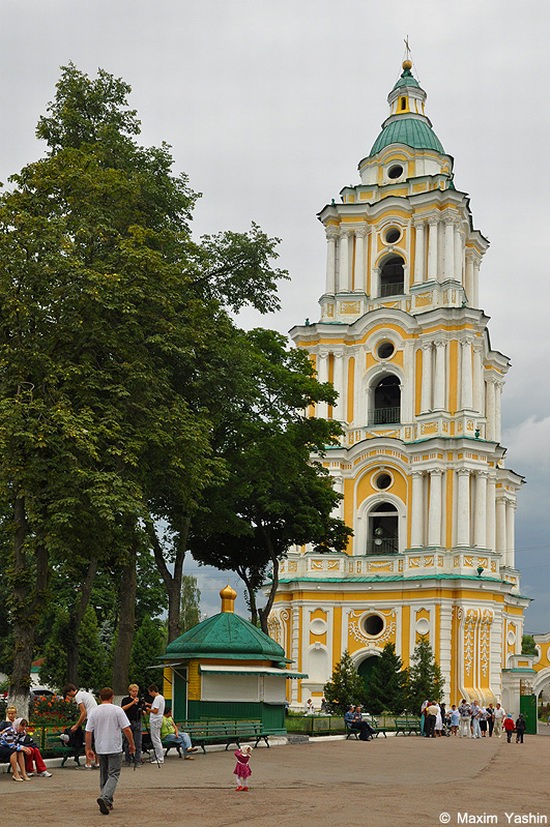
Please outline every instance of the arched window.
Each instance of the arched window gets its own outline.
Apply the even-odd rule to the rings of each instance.
[[[399,256],[391,256],[383,262],[380,272],[380,296],[383,297],[402,294],[404,291],[404,260]]]
[[[367,554],[379,555],[394,554],[398,552],[399,548],[399,542],[398,531],[399,527],[398,514],[396,506],[388,502],[378,502],[369,513],[368,527]]]
[[[400,382],[398,377],[392,374],[380,380],[374,389],[373,400],[374,404],[370,414],[370,425],[400,423],[400,406],[401,398]]]

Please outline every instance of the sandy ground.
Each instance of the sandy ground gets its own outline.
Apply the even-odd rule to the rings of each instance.
[[[113,827],[143,827],[183,825],[206,827],[261,825],[267,827],[392,827],[399,825],[431,827],[441,824],[550,824],[549,768],[550,764],[550,736],[526,736],[524,745],[507,744],[505,738],[472,740],[454,738],[426,739],[414,735],[382,738],[367,743],[332,739],[301,744],[257,748],[252,756],[251,790],[247,793],[235,792],[232,771],[235,763],[232,751],[210,751],[205,755],[198,753],[194,761],[183,761],[171,753],[163,766],[145,765],[136,771],[123,768],[113,811],[108,817],[100,814],[96,801],[99,773],[74,767],[52,768],[52,778],[33,778],[29,784],[15,784],[9,775],[0,775],[0,804],[3,823],[51,827],[87,827],[106,822]]]

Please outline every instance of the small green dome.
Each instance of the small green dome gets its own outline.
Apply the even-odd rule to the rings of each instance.
[[[420,88],[420,84],[418,82],[414,77],[409,69],[405,69],[393,88],[394,90],[400,88],[408,86],[409,87],[415,87]]]
[[[171,658],[192,658],[201,657],[246,660],[267,660],[288,663],[283,648],[250,622],[231,612],[222,612],[200,623],[170,643],[166,650],[166,657]]]
[[[400,116],[383,128],[370,151],[369,157],[376,154],[386,147],[392,144],[403,144],[416,149],[429,149],[444,154],[444,149],[441,143],[429,125],[423,119]]]

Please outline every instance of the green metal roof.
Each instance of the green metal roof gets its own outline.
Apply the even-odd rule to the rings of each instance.
[[[393,89],[404,87],[415,87],[420,88],[420,84],[418,82],[414,77],[409,69],[405,69],[399,79],[394,86]]]
[[[400,116],[384,127],[375,142],[369,154],[371,157],[386,147],[392,144],[403,144],[416,149],[430,149],[444,154],[444,148],[434,132],[426,121],[415,118]]]
[[[283,648],[250,622],[231,612],[222,612],[200,623],[170,643],[163,658],[188,658],[202,657],[238,660],[267,660],[288,663]]]

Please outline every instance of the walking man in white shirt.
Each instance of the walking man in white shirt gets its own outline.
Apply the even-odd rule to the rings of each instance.
[[[113,799],[120,774],[122,762],[122,732],[127,737],[129,745],[129,752],[132,756],[135,752],[135,746],[130,722],[125,713],[120,707],[113,704],[114,692],[109,686],[100,690],[100,705],[93,709],[89,715],[86,726],[86,756],[89,762],[94,758],[94,751],[92,747],[92,733],[95,740],[95,753],[99,759],[100,777],[100,795],[97,801],[101,814],[108,815],[113,808]]]
[[[500,738],[502,734],[503,721],[506,716],[505,710],[500,703],[497,703],[493,714],[494,716],[494,733],[496,737]]]
[[[160,733],[162,725],[165,706],[165,699],[159,692],[157,685],[153,684],[148,687],[147,691],[153,699],[152,703],[146,705],[149,711],[149,725],[151,740],[155,757],[151,759],[151,763],[164,764],[164,755]]]

